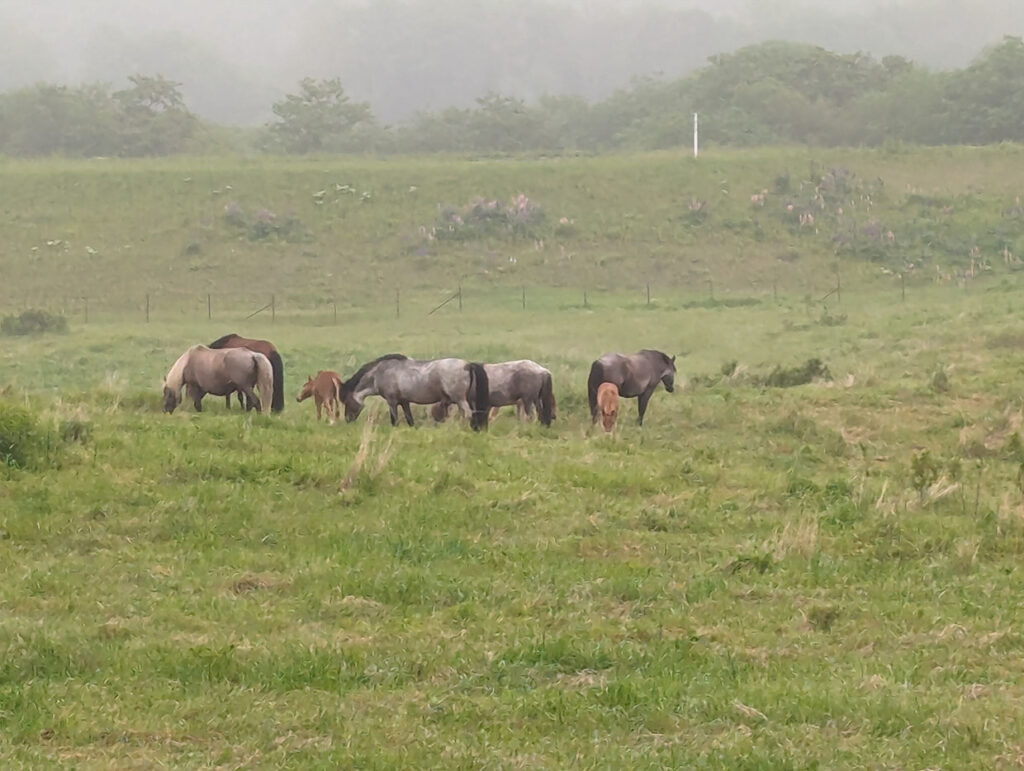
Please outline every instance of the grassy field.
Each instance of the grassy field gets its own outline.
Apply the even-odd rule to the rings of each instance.
[[[601,157],[507,160],[419,159],[177,159],[134,161],[34,162],[0,161],[0,216],[2,220],[0,310],[48,306],[84,318],[86,297],[92,318],[142,319],[148,293],[153,320],[206,319],[209,294],[215,318],[255,311],[275,293],[278,307],[324,314],[373,306],[392,309],[395,290],[430,309],[463,283],[468,293],[500,292],[509,304],[519,304],[521,287],[538,300],[551,288],[570,290],[578,303],[583,289],[643,296],[647,290],[704,295],[819,295],[834,286],[837,268],[850,284],[869,280],[895,291],[882,268],[907,275],[909,281],[955,280],[963,272],[1017,264],[1024,251],[1024,217],[1018,181],[1024,173],[1024,148],[1003,146],[893,152],[842,150],[765,150],[707,154],[697,161],[677,153]],[[445,213],[462,214],[476,200],[509,202],[522,193],[538,214],[513,234],[459,227],[449,232]]]
[[[422,299],[396,319],[353,296],[338,318],[295,311],[245,321],[242,307],[214,319],[181,311],[142,322],[136,306],[72,323],[69,334],[0,338],[0,406],[26,408],[39,421],[36,454],[26,468],[0,471],[0,760],[5,766],[150,767],[712,767],[1014,767],[1024,762],[1022,612],[1018,590],[1024,544],[1024,403],[1018,390],[1024,341],[1023,280],[1010,259],[964,283],[916,281],[904,302],[874,263],[843,263],[843,293],[823,306],[809,288],[831,284],[835,254],[815,252],[828,235],[795,232],[808,288],[787,285],[776,300],[725,270],[713,280],[751,303],[694,302],[681,272],[657,282],[653,304],[608,285],[588,308],[578,300],[570,274],[537,264],[537,275],[559,277],[526,312],[515,301],[516,279],[478,280],[474,300],[425,315],[480,243],[459,243],[437,258],[451,263],[416,284]],[[349,374],[364,360],[388,351],[480,359],[535,358],[554,372],[560,417],[549,431],[502,414],[483,435],[455,422],[391,429],[381,408],[350,425],[316,424],[312,406],[291,400],[305,374],[327,367]],[[279,417],[243,415],[210,398],[205,412],[160,413],[160,378],[184,347],[232,331],[274,340],[285,356],[289,401]],[[0,166],[8,226],[24,216],[1,257],[10,292],[72,291],[112,265],[126,294],[167,282],[157,259],[116,257],[90,233],[95,271],[78,270],[59,247],[47,274],[31,264],[32,196],[11,199],[9,189],[44,190],[53,166]],[[677,393],[656,392],[642,430],[632,420],[633,403],[612,437],[590,428],[584,388],[590,361],[602,352],[642,347],[678,354]],[[1021,161],[1013,148],[949,154],[964,175],[944,179],[938,151],[929,160],[849,154],[886,180],[918,179],[932,197],[974,196],[970,217],[1014,224],[994,203],[1016,195],[1001,174]],[[396,161],[366,167],[458,203],[488,180],[503,190],[534,164]],[[604,190],[602,173],[656,164],[651,158],[574,160],[560,185]],[[833,378],[791,388],[764,387],[757,378],[813,359],[826,363]],[[572,235],[607,252],[632,249],[651,261],[650,223],[615,246],[595,233]],[[54,235],[78,244],[73,228],[114,228],[114,206],[101,224],[55,214]],[[789,231],[782,222],[757,259],[766,277]],[[775,155],[719,159],[774,171]],[[158,240],[172,244],[189,237],[180,215]],[[235,180],[261,167],[212,162]],[[298,248],[276,239],[251,246],[259,254]],[[104,185],[133,178],[130,165],[113,167]],[[991,229],[945,234],[985,244]],[[259,291],[295,291],[271,282],[261,271]],[[214,236],[197,255],[213,260]],[[621,198],[646,195],[635,181]]]

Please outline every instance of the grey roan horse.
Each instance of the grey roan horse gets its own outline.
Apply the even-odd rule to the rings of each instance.
[[[666,391],[670,392],[674,391],[675,358],[655,350],[645,349],[631,355],[625,355],[617,353],[608,353],[593,362],[588,381],[588,396],[592,419],[596,422],[598,415],[597,392],[602,382],[610,382],[618,387],[620,396],[625,398],[638,397],[638,421],[641,426],[649,399],[660,381],[664,384]]]
[[[491,417],[501,406],[516,405],[521,418],[529,418],[536,412],[543,426],[550,426],[555,416],[556,405],[552,387],[552,375],[548,369],[531,360],[517,360],[483,365],[488,381],[488,400],[492,410]],[[430,411],[435,420],[445,420],[450,402],[440,402]]]
[[[482,365],[455,358],[448,358],[424,361],[411,359],[401,354],[388,354],[364,365],[341,386],[341,399],[345,406],[346,420],[350,422],[356,419],[362,410],[365,398],[370,395],[379,395],[388,403],[392,425],[398,425],[397,407],[401,406],[408,425],[414,425],[410,404],[433,404],[441,401],[457,404],[463,415],[470,417],[470,424],[475,431],[486,427],[488,416],[488,379]]]
[[[181,391],[184,386],[197,411],[201,411],[201,400],[207,394],[222,396],[237,391],[241,393],[261,411],[273,403],[273,375],[271,363],[265,355],[242,348],[215,350],[196,344],[178,358],[165,377],[163,391],[165,412],[173,412],[181,400]],[[259,399],[254,395],[253,387],[259,388]]]

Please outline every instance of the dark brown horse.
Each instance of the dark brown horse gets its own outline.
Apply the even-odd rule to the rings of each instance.
[[[284,408],[283,362],[275,346],[270,341],[245,338],[231,332],[212,342],[208,347],[213,349],[242,348],[264,354],[270,361],[273,372],[273,401],[271,407],[272,411],[279,412]],[[231,393],[226,396],[228,406],[230,407]],[[242,399],[241,392],[238,397],[241,404]],[[253,404],[249,403],[246,408],[251,408]]]
[[[668,357],[665,353],[655,350],[645,349],[631,355],[625,355],[617,353],[608,353],[593,362],[588,381],[588,397],[593,421],[596,422],[599,416],[597,395],[600,385],[606,381],[617,386],[620,396],[624,398],[638,397],[638,423],[642,425],[648,402],[659,382],[664,384],[666,391],[670,392],[674,391],[675,357]]]

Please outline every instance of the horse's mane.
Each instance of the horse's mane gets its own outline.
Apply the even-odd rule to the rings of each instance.
[[[659,357],[667,364],[672,364],[671,359],[668,355],[663,352],[657,350],[651,349],[642,349],[639,353],[651,355],[655,355]]]
[[[230,333],[221,337],[209,344],[208,348],[217,349],[222,348],[230,342],[232,338],[238,338],[237,333]]]
[[[170,369],[165,377],[165,386],[173,390],[178,391],[182,388],[185,367],[192,353],[201,349],[206,349],[206,346],[198,344],[190,347],[177,359]]]
[[[342,382],[342,386],[347,392],[357,385],[360,381],[370,370],[383,361],[388,360],[408,360],[409,357],[403,354],[393,353],[384,355],[365,364],[361,367],[347,380]]]

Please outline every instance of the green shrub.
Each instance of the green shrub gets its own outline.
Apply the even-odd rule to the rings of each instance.
[[[66,333],[68,329],[67,320],[64,316],[37,309],[27,309],[20,314],[5,316],[0,322],[0,332],[9,336],[18,336],[51,332]]]
[[[25,468],[37,462],[43,454],[45,442],[34,415],[22,406],[0,401],[0,465],[12,468]]]

